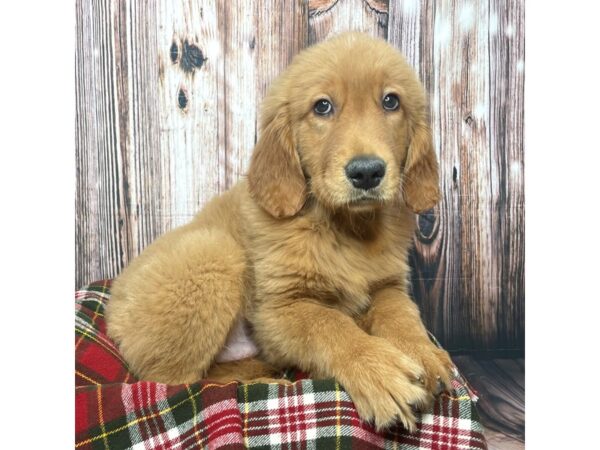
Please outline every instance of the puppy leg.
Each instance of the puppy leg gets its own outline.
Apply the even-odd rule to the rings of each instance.
[[[271,301],[257,306],[252,316],[256,340],[266,360],[277,366],[295,366],[317,378],[336,378],[348,392],[354,403],[361,418],[367,421],[373,421],[378,430],[394,424],[398,419],[412,432],[415,428],[415,418],[411,407],[423,404],[429,395],[417,381],[423,374],[422,368],[384,339],[369,335],[359,328],[352,318],[337,310],[323,306],[311,299],[280,303]]]
[[[230,235],[218,230],[198,229],[188,225],[165,235],[148,247],[118,278],[113,285],[112,296],[107,308],[107,324],[109,336],[115,340],[132,371],[141,379],[174,384],[193,382],[203,378],[215,356],[223,346],[230,330],[243,307],[244,286],[246,263],[243,250]]]
[[[370,308],[359,323],[367,332],[375,336],[383,337],[409,357],[423,366],[425,373],[421,381],[429,392],[436,396],[444,389],[450,389],[450,383],[452,363],[447,352],[435,346],[431,341],[421,320],[419,311],[417,306],[403,290],[398,288],[387,288],[377,291],[372,297],[372,303]]]

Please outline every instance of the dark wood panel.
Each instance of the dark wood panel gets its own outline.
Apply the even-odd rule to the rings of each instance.
[[[501,299],[498,305],[497,334],[499,342],[523,347],[525,318],[524,303],[525,246],[524,205],[524,157],[523,140],[524,118],[524,0],[508,2],[492,0],[489,9],[495,13],[490,18],[489,32],[490,52],[490,144],[493,173],[490,182],[496,193],[493,208],[494,222],[490,233],[495,237],[491,254],[497,261],[498,278],[501,284]]]
[[[524,332],[523,253],[522,113],[523,107],[522,47],[514,45],[515,38],[522,35],[522,5],[517,2],[507,9],[505,4],[478,2],[447,1],[443,2],[390,2],[388,40],[399,48],[419,73],[430,96],[432,122],[440,167],[444,198],[438,207],[418,218],[419,228],[412,257],[414,294],[429,327],[449,349],[522,349]]]
[[[470,356],[463,355],[461,356],[453,356],[453,360],[463,375],[478,393],[480,398],[477,405],[490,450],[495,449],[523,449],[525,438],[525,367],[523,358],[477,358]]]

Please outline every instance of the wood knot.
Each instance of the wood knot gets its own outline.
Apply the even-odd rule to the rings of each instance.
[[[178,45],[174,40],[169,51],[171,61],[175,64],[178,62],[179,58],[179,47]]]
[[[470,114],[466,116],[464,120],[467,125],[471,126],[473,122],[473,119],[471,115]]]
[[[186,92],[184,88],[182,87],[181,87],[178,92],[178,97],[177,99],[179,108],[183,111],[185,111],[187,107],[188,103],[188,97]]]
[[[420,241],[428,243],[433,241],[436,237],[439,225],[438,217],[434,209],[430,209],[430,210],[418,215],[418,225],[419,235]]]
[[[204,56],[200,48],[193,44],[192,44],[186,39],[183,44],[181,59],[181,66],[184,72],[188,73],[192,73],[196,69],[200,69],[205,61],[207,60]]]

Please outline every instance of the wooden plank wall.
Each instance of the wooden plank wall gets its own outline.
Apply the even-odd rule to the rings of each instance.
[[[257,110],[269,84],[301,49],[344,30],[359,30],[385,39],[401,50],[419,73],[429,94],[444,197],[439,206],[418,218],[419,228],[412,257],[414,292],[428,326],[450,350],[524,350],[524,210],[523,159],[524,1],[438,0],[284,0],[233,2],[222,0],[77,0],[76,89],[77,112],[76,131],[77,184],[76,285],[115,275],[155,237],[190,220],[209,198],[228,189],[246,170],[256,135]]]

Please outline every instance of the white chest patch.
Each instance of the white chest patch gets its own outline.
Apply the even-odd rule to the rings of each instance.
[[[220,363],[234,361],[252,357],[258,354],[258,350],[250,335],[246,322],[242,319],[239,319],[230,332],[224,347],[217,356],[215,361]]]

